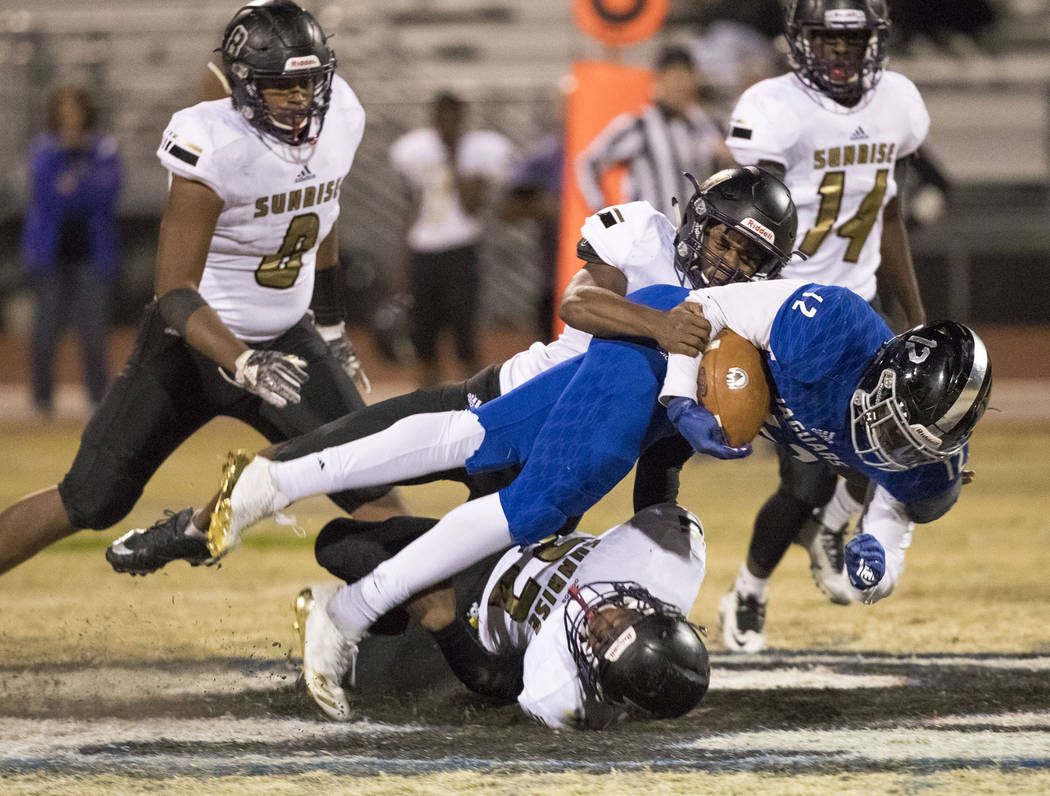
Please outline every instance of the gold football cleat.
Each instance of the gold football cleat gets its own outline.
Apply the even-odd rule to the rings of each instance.
[[[214,562],[223,556],[239,542],[239,533],[231,534],[231,524],[233,512],[231,498],[233,490],[245,468],[255,458],[254,454],[246,450],[238,450],[229,452],[221,476],[218,499],[211,515],[207,536],[208,548]]]
[[[315,605],[315,601],[310,587],[305,587],[300,591],[295,600],[293,608],[294,608],[295,619],[293,623],[293,628],[297,631],[300,641],[300,647],[305,648],[306,621],[309,614]]]

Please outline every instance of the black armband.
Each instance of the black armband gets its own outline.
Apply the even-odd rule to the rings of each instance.
[[[198,309],[208,305],[196,289],[188,288],[177,288],[169,291],[159,298],[157,303],[159,311],[166,324],[181,335],[185,336],[185,326],[190,316]]]
[[[523,654],[515,652],[498,655],[490,653],[482,646],[462,619],[458,618],[445,628],[430,632],[455,676],[469,689],[479,694],[507,703],[515,701],[523,687]]]
[[[577,245],[577,257],[586,262],[607,264],[598,254],[594,249],[590,242],[581,237]]]
[[[345,320],[345,304],[343,292],[342,269],[340,264],[336,263],[331,268],[315,271],[315,282],[310,307],[313,312],[316,325],[321,326],[330,326],[338,324]]]

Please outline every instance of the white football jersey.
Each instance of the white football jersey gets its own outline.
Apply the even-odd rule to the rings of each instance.
[[[876,87],[854,108],[845,108],[806,86],[792,72],[759,82],[743,92],[734,110],[727,144],[740,165],[753,165],[764,159],[785,165],[785,182],[798,209],[799,235],[795,246],[809,257],[805,262],[796,257],[784,270],[782,275],[850,288],[870,302],[876,291],[875,273],[881,261],[882,208],[899,191],[894,176],[895,161],[915,152],[927,135],[930,119],[918,90],[908,78],[896,72],[884,72]]]
[[[403,135],[390,146],[390,160],[395,170],[405,178],[412,187],[419,205],[418,214],[408,232],[408,245],[417,252],[435,252],[472,244],[480,239],[482,232],[482,220],[463,211],[455,186],[447,149],[434,128],[418,128]],[[513,145],[504,135],[491,131],[476,130],[464,133],[457,144],[457,172],[464,176],[482,177],[497,185],[507,180],[512,165]]]
[[[277,337],[303,318],[312,297],[317,246],[329,234],[339,214],[340,187],[351,166],[364,129],[365,113],[354,92],[342,78],[334,77],[331,102],[318,143],[294,148],[264,137],[243,118],[228,99],[203,102],[175,113],[168,125],[157,153],[163,165],[173,174],[205,184],[219,195],[223,203],[198,291],[235,336],[251,344]]]
[[[676,230],[670,221],[646,200],[608,207],[587,218],[581,228],[581,236],[588,241],[605,263],[622,271],[627,279],[627,294],[653,284],[683,284],[683,280],[674,267],[673,243]],[[548,344],[538,342],[507,360],[500,369],[501,393],[505,393],[551,367],[586,351],[592,335],[566,325],[558,338]]]
[[[599,726],[623,715],[618,708],[586,699],[574,659],[568,649],[564,613],[578,611],[578,604],[568,600],[568,586],[611,581],[636,581],[659,599],[674,605],[687,615],[694,604],[706,571],[706,547],[701,524],[693,514],[675,504],[663,504],[642,510],[630,520],[598,536],[576,533],[532,546],[509,550],[495,567],[483,594],[479,620],[479,638],[488,651],[524,650],[524,687],[517,701],[528,714],[553,728]]]

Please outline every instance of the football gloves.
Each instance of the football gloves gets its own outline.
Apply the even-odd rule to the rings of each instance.
[[[844,552],[845,570],[851,584],[859,590],[866,590],[878,585],[885,573],[885,551],[883,546],[873,535],[866,533],[857,535],[845,545]]]
[[[345,327],[345,321],[334,325],[324,326],[317,326],[318,332],[325,341],[329,351],[341,365],[351,379],[366,393],[371,393],[371,384],[348,336]]]
[[[276,351],[249,349],[237,357],[233,383],[258,396],[267,403],[281,409],[289,404],[298,404],[301,399],[300,391],[302,384],[307,382],[306,361],[297,356]],[[225,377],[225,371],[219,370]]]
[[[748,456],[752,451],[750,443],[738,447],[728,446],[724,434],[717,420],[711,412],[697,404],[694,400],[683,397],[671,398],[667,408],[668,417],[678,431],[696,451],[721,459],[736,459]]]

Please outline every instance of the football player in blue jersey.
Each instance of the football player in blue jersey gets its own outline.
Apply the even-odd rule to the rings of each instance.
[[[624,298],[626,293],[657,284],[704,286],[774,278],[790,257],[797,226],[795,210],[788,191],[778,179],[755,167],[723,171],[697,186],[677,227],[645,201],[612,206],[584,220],[577,252],[584,264],[572,279],[563,298],[561,316],[567,325],[557,340],[548,344],[536,343],[502,363],[487,367],[466,381],[436,389],[422,389],[363,408],[263,455],[280,459],[297,458],[319,450],[372,435],[411,415],[440,413],[477,407],[514,389],[540,373],[587,350],[592,334],[605,337],[626,335],[653,339],[664,351],[695,355],[707,344],[708,324],[695,305],[684,303],[665,312],[645,308]],[[199,562],[208,556],[196,538],[190,559],[181,540],[157,532],[164,520],[152,529],[134,529],[111,544],[106,557],[118,571],[145,575],[180,557]],[[648,448],[639,462],[635,482],[635,510],[675,499],[681,466],[693,450],[680,435],[673,435]],[[469,473],[461,467],[428,476],[427,480],[450,478],[464,482],[472,499],[504,487],[516,474],[516,465],[495,472]],[[208,511],[197,511],[192,518],[202,532],[208,528]],[[373,489],[340,494],[369,497]]]
[[[721,458],[747,456],[751,447],[729,448],[714,417],[696,399],[699,357],[664,353],[644,341],[595,339],[585,354],[561,364],[480,409],[405,418],[381,433],[289,460],[245,459],[234,467],[209,527],[213,554],[220,555],[237,543],[245,527],[309,494],[388,483],[454,467],[477,471],[519,464],[522,472],[507,488],[455,508],[423,536],[327,601],[327,614],[343,634],[340,654],[319,657],[350,666],[355,644],[378,616],[486,556],[509,545],[537,542],[592,506],[630,470],[641,449],[676,430],[698,451]],[[890,594],[898,581],[913,522],[929,522],[943,515],[956,501],[963,481],[967,442],[988,403],[992,370],[983,342],[968,327],[949,321],[927,324],[895,337],[877,313],[853,291],[793,279],[699,288],[654,286],[630,295],[632,299],[663,310],[685,300],[699,304],[714,333],[729,327],[766,354],[774,399],[767,433],[776,443],[825,462],[838,471],[862,473],[876,485],[855,538],[846,546],[845,567],[855,600],[869,604]],[[342,670],[323,672],[331,693],[311,692],[319,701],[346,700],[339,686]]]

